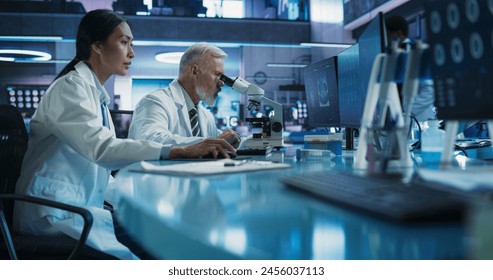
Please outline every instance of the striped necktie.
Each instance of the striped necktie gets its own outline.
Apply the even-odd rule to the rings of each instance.
[[[198,114],[197,105],[194,105],[196,106],[189,111],[189,115],[192,131],[192,135],[195,136],[200,136],[200,128],[198,118]]]

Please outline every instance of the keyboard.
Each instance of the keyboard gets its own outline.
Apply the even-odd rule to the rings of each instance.
[[[428,183],[413,181],[407,184],[400,178],[390,178],[361,176],[347,172],[337,171],[327,171],[325,172],[295,175],[281,179],[284,184],[291,188],[305,192],[338,204],[395,221],[408,221],[442,217],[453,218],[459,218],[465,210],[465,200],[455,193],[430,187]]]
[[[261,146],[257,147],[243,148],[237,149],[236,154],[239,155],[266,155],[270,153],[271,153],[272,149],[270,146]]]
[[[467,140],[463,140],[461,139],[456,141],[456,145],[462,148],[467,149],[480,148],[484,147],[488,147],[492,145],[491,140],[487,139],[483,139]]]

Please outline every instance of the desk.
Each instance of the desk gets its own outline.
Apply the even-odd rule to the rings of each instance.
[[[120,170],[116,178],[119,197],[116,207],[116,214],[123,227],[150,252],[160,258],[169,259],[320,259],[455,259],[467,257],[464,226],[458,222],[411,224],[397,224],[333,205],[286,188],[279,182],[279,178],[294,174],[301,174],[334,168],[347,169],[353,165],[353,153],[344,151],[343,155],[330,160],[297,162],[290,153],[274,152],[269,159],[292,164],[292,168],[288,169],[196,177],[179,177],[131,172],[135,164]],[[179,161],[163,161],[154,163],[165,164],[180,163]]]

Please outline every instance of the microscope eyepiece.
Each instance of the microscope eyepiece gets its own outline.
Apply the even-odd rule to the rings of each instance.
[[[232,87],[234,83],[235,80],[223,74],[220,76],[220,80],[224,82],[227,86]]]

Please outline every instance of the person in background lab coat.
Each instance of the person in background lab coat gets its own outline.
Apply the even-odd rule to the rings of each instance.
[[[434,96],[433,79],[421,79],[419,82],[419,87],[412,104],[411,113],[419,122],[423,122],[429,119],[436,119],[436,111],[434,105]],[[389,45],[394,41],[398,41],[399,47],[408,52],[412,49],[415,44],[413,40],[409,38],[409,28],[407,20],[403,17],[398,15],[393,15],[385,17],[385,23],[387,31],[387,40]]]
[[[115,235],[113,220],[111,212],[102,208],[109,183],[111,170],[118,169],[136,161],[165,159],[180,157],[198,157],[210,153],[227,155],[225,149],[235,149],[224,140],[207,139],[191,146],[175,147],[145,140],[119,139],[115,137],[114,127],[107,106],[110,101],[108,94],[102,85],[114,74],[125,76],[135,55],[132,46],[133,35],[125,19],[110,10],[95,10],[86,14],[79,24],[76,43],[76,57],[61,72],[46,92],[32,119],[29,146],[23,162],[21,174],[16,187],[16,193],[45,198],[87,208],[94,215],[94,223],[87,244],[98,250],[121,259],[133,259],[137,258],[129,249],[118,241]],[[15,203],[14,226],[16,230],[25,234],[40,235],[69,235],[77,240],[82,229],[82,218],[75,214],[51,208],[25,203]]]
[[[222,131],[217,128],[212,113],[202,106],[199,102],[201,100],[210,106],[214,105],[224,83],[219,78],[224,72],[224,61],[227,55],[222,49],[210,44],[202,42],[193,45],[185,51],[180,61],[178,79],[173,80],[167,88],[161,89],[147,95],[138,103],[134,111],[129,131],[129,138],[152,140],[164,144],[172,144],[178,146],[192,144],[201,141],[206,137],[211,137],[228,141],[233,146],[238,147],[241,139],[237,133],[230,129]],[[198,109],[199,128],[199,135],[194,135],[191,125],[191,117],[189,113],[194,107]]]

